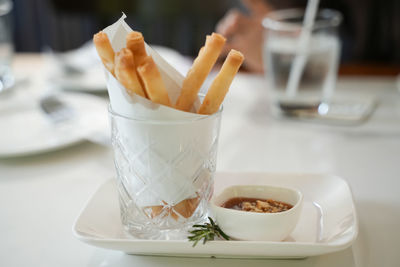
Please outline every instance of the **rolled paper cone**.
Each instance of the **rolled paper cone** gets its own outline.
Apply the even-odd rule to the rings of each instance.
[[[115,54],[110,42],[110,41],[106,33],[105,33],[101,31],[100,32],[94,35],[93,37],[93,41],[96,48],[98,54],[105,67],[106,67],[108,71],[114,75],[114,60]]]
[[[169,98],[168,93],[163,82],[161,75],[154,61],[151,56],[145,57],[144,63],[137,68],[139,74],[144,84],[146,93],[151,101],[164,105],[171,106]]]
[[[139,147],[147,146],[149,141],[161,144],[157,151],[157,156],[152,152],[148,158],[142,157],[136,158],[142,163],[136,165],[138,173],[146,179],[146,183],[152,184],[152,189],[144,188],[143,198],[138,199],[138,206],[146,209],[147,216],[151,217],[151,206],[164,205],[158,200],[163,199],[169,203],[178,203],[184,200],[194,198],[203,185],[187,182],[187,175],[192,168],[197,170],[198,166],[203,163],[203,158],[189,157],[184,164],[171,169],[171,173],[164,182],[157,182],[152,179],[161,171],[164,165],[162,163],[174,160],[176,154],[184,147],[188,147],[202,155],[207,155],[210,151],[210,147],[215,139],[215,120],[202,120],[202,123],[196,124],[190,127],[185,127],[184,124],[178,127],[166,127],[154,124],[143,124],[139,127],[133,127],[130,122],[118,122],[119,133],[128,141],[124,150],[126,157],[133,160],[133,153]],[[106,75],[108,92],[110,96],[110,104],[114,112],[125,117],[134,118],[143,118],[143,120],[188,121],[196,120],[205,116],[195,113],[183,112],[163,105],[159,105],[141,97],[136,97],[132,104],[132,99],[118,80],[107,71]],[[147,54],[152,56],[162,77],[165,86],[168,91],[168,95],[175,103],[180,93],[184,77],[150,47],[145,44]],[[124,21],[125,15],[116,22],[103,30],[108,36],[115,51],[119,51],[126,46],[127,36],[132,30]],[[167,207],[165,206],[158,217],[166,215],[172,218]],[[196,111],[200,106],[200,101],[196,96]],[[137,188],[134,181],[131,189],[133,193]],[[149,163],[153,166],[149,169],[145,168]],[[193,143],[193,138],[199,142]],[[179,219],[185,218],[179,214]]]
[[[181,93],[176,103],[176,108],[183,111],[190,111],[191,108],[197,97],[199,91],[207,76],[211,70],[218,58],[221,52],[226,40],[223,36],[219,34],[214,33],[210,36],[207,36],[206,42],[204,48],[201,49],[198,55],[188,73],[183,83]]]
[[[204,99],[202,104],[199,109],[198,114],[212,114],[218,111],[227,93],[232,82],[234,77],[238,71],[242,63],[243,63],[244,57],[241,53],[237,51],[232,49],[229,53],[220,71],[212,83]]]
[[[128,48],[124,48],[120,50],[122,51],[116,53],[115,62],[115,74],[117,78],[120,82],[127,90],[130,95],[135,94],[139,95],[143,97],[147,97],[146,96],[142,87],[139,81],[134,62],[134,58],[132,53]]]

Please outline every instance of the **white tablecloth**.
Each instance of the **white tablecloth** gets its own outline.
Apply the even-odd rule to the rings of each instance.
[[[86,142],[55,152],[29,157],[0,160],[0,266],[195,266],[374,266],[399,266],[400,219],[400,94],[396,89],[395,78],[341,78],[338,83],[339,91],[350,91],[375,96],[379,99],[378,108],[369,121],[363,125],[345,127],[286,120],[273,119],[268,110],[268,93],[263,77],[241,74],[236,78],[225,102],[218,155],[218,170],[242,171],[290,172],[333,173],[346,179],[352,188],[359,217],[360,231],[358,238],[352,247],[341,252],[299,260],[265,260],[157,257],[127,255],[121,252],[99,249],[82,243],[73,237],[71,229],[75,219],[86,202],[100,184],[115,175],[112,152],[109,148]],[[14,69],[19,73],[26,73],[33,77],[31,86],[39,88],[44,74],[43,59],[38,55],[18,55]]]

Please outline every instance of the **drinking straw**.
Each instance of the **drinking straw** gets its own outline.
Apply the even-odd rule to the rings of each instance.
[[[295,57],[290,70],[289,78],[286,90],[286,95],[291,98],[295,96],[297,92],[298,85],[307,59],[307,49],[312,32],[316,14],[318,8],[319,0],[308,0],[304,17],[302,30],[301,30],[297,47]]]

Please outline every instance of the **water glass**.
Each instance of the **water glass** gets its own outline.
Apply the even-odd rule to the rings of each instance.
[[[306,47],[301,49],[299,40],[303,22],[304,10],[300,9],[287,9],[270,13],[263,21],[263,25],[265,29],[265,40],[263,50],[265,74],[267,79],[271,95],[271,105],[273,113],[294,109],[299,109],[303,108],[308,109],[322,107],[321,102],[326,106],[331,99],[334,92],[337,75],[338,64],[340,52],[340,43],[337,30],[342,20],[342,16],[339,12],[328,9],[322,9],[318,13]],[[304,62],[297,88],[288,88],[290,73],[293,72],[293,65],[296,57],[303,56]]]
[[[182,120],[147,120],[140,118],[128,118],[115,113],[110,106],[109,113],[111,124],[115,165],[117,173],[117,185],[119,193],[121,220],[126,233],[137,238],[148,239],[187,239],[188,230],[193,224],[205,221],[208,215],[208,203],[213,191],[213,179],[216,167],[217,149],[220,125],[221,111],[209,116],[194,119]]]
[[[9,0],[0,0],[0,92],[7,89],[11,88],[14,84],[14,78],[10,66],[13,53],[12,28],[12,13],[13,3]]]

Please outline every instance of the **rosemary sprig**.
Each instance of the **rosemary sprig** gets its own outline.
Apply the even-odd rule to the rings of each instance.
[[[222,239],[228,240],[231,238],[223,232],[220,228],[212,219],[212,218],[208,217],[210,223],[206,223],[203,225],[193,225],[194,230],[188,232],[193,235],[189,236],[188,237],[189,241],[193,241],[194,242],[192,246],[195,247],[200,240],[203,239],[203,243],[204,245],[207,241],[214,240],[216,236]]]

